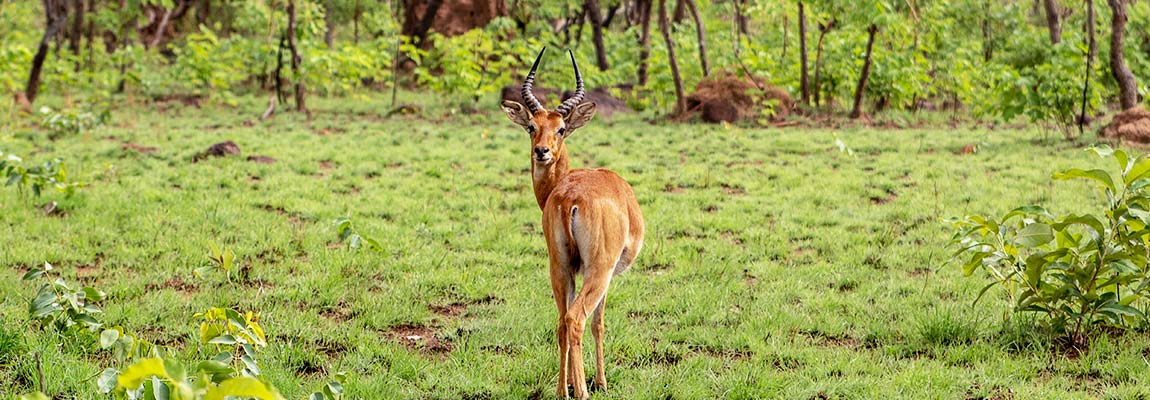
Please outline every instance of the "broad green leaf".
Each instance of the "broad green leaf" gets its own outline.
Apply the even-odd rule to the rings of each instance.
[[[35,393],[30,393],[19,396],[19,400],[52,400],[47,396],[40,392],[33,392]]]
[[[148,358],[140,361],[130,366],[121,373],[117,379],[117,388],[132,390],[141,386],[145,380],[153,376],[167,377],[164,365],[162,360],[158,358]]]
[[[1116,193],[1117,191],[1111,177],[1106,171],[1098,169],[1089,170],[1075,169],[1070,169],[1059,173],[1055,173],[1053,177],[1055,179],[1066,180],[1078,178],[1093,180],[1100,183],[1112,193]]]
[[[226,380],[219,385],[208,390],[203,399],[204,400],[225,400],[226,397],[240,397],[255,398],[263,400],[282,400],[283,398],[279,393],[258,379],[250,377],[237,377]]]
[[[24,275],[23,274],[22,280],[27,281],[36,279],[45,274],[45,270],[33,268]]]
[[[211,339],[207,342],[208,344],[231,345],[238,343],[235,337],[231,335],[221,335]]]
[[[1014,242],[1022,246],[1032,248],[1040,246],[1053,240],[1054,236],[1051,226],[1044,223],[1032,223],[1019,230],[1014,238]]]
[[[41,319],[52,313],[62,311],[63,307],[57,303],[57,297],[49,290],[43,290],[43,288],[30,304],[29,310],[30,314],[33,319]]]
[[[1136,308],[1127,305],[1123,305],[1116,302],[1112,302],[1107,304],[1100,308],[1100,310],[1109,311],[1119,315],[1128,316],[1141,316],[1142,312]]]
[[[116,389],[118,373],[120,372],[113,368],[107,368],[102,372],[97,380],[98,393],[109,393]]]
[[[116,343],[120,336],[120,331],[116,329],[106,329],[101,332],[99,339],[99,344],[102,349],[106,349],[110,347]]]

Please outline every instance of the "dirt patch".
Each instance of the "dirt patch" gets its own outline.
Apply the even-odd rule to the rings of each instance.
[[[662,275],[674,267],[672,264],[664,263],[656,263],[646,267],[641,270],[645,272],[654,275]]]
[[[596,104],[596,114],[601,115],[604,117],[609,117],[618,112],[628,112],[632,111],[625,101],[611,94],[611,88],[597,87],[585,92],[584,102],[591,102]],[[574,95],[574,91],[569,90],[562,93],[561,101],[564,101]],[[628,91],[632,88],[624,86],[615,88],[615,89]]]
[[[453,346],[450,342],[440,338],[434,328],[417,324],[402,324],[387,328],[384,335],[394,341],[401,343],[410,349],[419,351],[426,354],[437,355],[441,355],[452,351]]]
[[[238,145],[232,141],[225,141],[223,142],[217,143],[210,146],[204,151],[198,154],[193,157],[193,162],[197,162],[212,157],[221,157],[235,155],[240,155],[241,151]]]
[[[465,301],[457,301],[446,304],[433,304],[428,306],[429,310],[438,315],[451,318],[463,315],[469,307],[477,305],[483,305],[497,303],[501,300],[492,295],[488,295],[480,299]]]
[[[813,341],[818,345],[828,347],[846,347],[852,349],[858,347],[862,344],[861,340],[845,335],[830,334],[817,330],[805,330],[798,332],[799,335],[807,337]]]
[[[1100,137],[1118,139],[1123,141],[1144,144],[1150,144],[1150,111],[1140,106],[1119,113],[1114,116],[1109,125],[1103,128],[1100,133]]]
[[[772,122],[778,122],[787,118],[794,106],[794,102],[786,91],[774,86],[761,84],[762,80],[728,73],[723,73],[700,81],[695,92],[689,95],[686,100],[687,111],[676,118],[688,118],[696,112],[700,112],[702,119],[706,122],[716,123],[723,122],[735,122],[741,120],[754,120],[763,115],[766,110],[773,110],[773,115],[768,119]]]
[[[255,155],[247,156],[247,161],[263,164],[273,164],[277,162],[277,160],[271,157]]]
[[[397,106],[388,112],[386,116],[390,117],[396,115],[411,115],[415,116],[423,114],[423,108],[418,105],[414,104],[402,104]]]
[[[729,231],[723,231],[719,236],[723,239],[731,242],[732,244],[741,246],[744,242],[741,238],[737,236],[737,233]]]
[[[884,196],[873,196],[869,197],[870,202],[875,205],[881,205],[889,203],[895,201],[898,197],[897,193],[887,189]]]
[[[684,186],[678,185],[667,184],[664,188],[663,192],[676,194],[685,192],[686,188]]]
[[[315,135],[322,136],[331,136],[336,134],[340,134],[346,132],[347,130],[346,128],[338,127],[324,127],[313,131]]]
[[[759,279],[747,269],[744,269],[743,274],[743,282],[749,286],[756,286],[759,281]]]
[[[329,160],[321,160],[319,163],[319,168],[325,170],[330,170],[334,168],[335,167],[335,163],[333,161]]]
[[[692,353],[699,354],[711,357],[732,360],[749,360],[752,354],[750,350],[745,348],[727,348],[719,346],[709,345],[701,345],[693,344],[688,346],[688,348]]]
[[[727,195],[742,195],[746,194],[746,190],[740,186],[736,185],[721,184],[722,192]]]
[[[132,142],[122,143],[121,147],[123,150],[128,151],[134,152],[142,154],[149,154],[156,153],[160,149],[156,147],[145,146]]]
[[[165,290],[174,290],[180,292],[185,297],[189,297],[193,294],[199,292],[199,286],[194,283],[185,281],[181,276],[174,276],[159,284],[154,283],[150,283],[145,286],[146,291]]]
[[[535,86],[532,91],[538,101],[546,107],[550,103],[550,99],[561,98],[561,91],[557,89],[546,88]],[[522,87],[518,85],[511,85],[502,87],[501,94],[501,101],[514,101],[521,104],[526,104],[521,95],[521,91]]]

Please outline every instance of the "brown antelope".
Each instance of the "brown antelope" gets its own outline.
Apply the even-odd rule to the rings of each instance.
[[[551,111],[545,110],[530,90],[545,47],[540,52],[523,84],[522,95],[526,105],[511,101],[502,101],[502,107],[512,121],[526,129],[531,137],[531,168],[535,197],[542,211],[542,226],[549,253],[551,286],[558,311],[559,374],[557,396],[566,398],[570,387],[575,398],[588,398],[582,354],[582,338],[587,318],[594,314],[592,333],[595,341],[596,371],[593,387],[605,388],[603,349],[604,322],[603,317],[607,290],[613,277],[627,269],[634,261],[642,246],[644,233],[643,217],[632,188],[617,173],[604,169],[570,169],[565,141],[575,130],[585,125],[595,113],[595,103],[582,103],[585,92],[583,81],[573,54],[569,50],[577,84],[575,95]],[[574,280],[579,273],[584,277],[582,287],[576,293]]]

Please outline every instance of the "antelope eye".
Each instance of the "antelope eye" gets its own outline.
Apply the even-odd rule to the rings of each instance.
[[[564,127],[558,128],[557,135],[562,136],[565,134],[566,130],[566,128]]]
[[[534,135],[536,129],[534,125],[530,125],[526,127],[526,129],[530,134]]]

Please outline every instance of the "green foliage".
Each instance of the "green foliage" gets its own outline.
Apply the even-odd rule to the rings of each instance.
[[[228,248],[221,249],[215,242],[210,242],[210,252],[208,256],[209,264],[194,270],[194,274],[198,277],[203,276],[210,272],[217,271],[223,272],[230,281],[233,273],[232,272],[235,267],[236,255],[234,251]]]
[[[226,364],[215,360],[202,361],[192,364],[184,364],[177,360],[168,358],[147,358],[127,367],[117,378],[116,389],[119,397],[134,399],[138,398],[162,400],[223,400],[228,397],[254,398],[264,400],[282,400],[283,398],[275,388],[263,380],[249,376],[236,376],[236,371]]]
[[[337,232],[341,241],[346,242],[349,250],[355,250],[365,246],[373,251],[380,252],[384,251],[378,241],[370,237],[366,237],[360,234],[353,226],[349,217],[343,217],[338,219],[334,222]]]
[[[53,326],[59,332],[69,332],[73,327],[82,326],[92,333],[102,325],[95,317],[103,312],[97,304],[105,299],[106,295],[103,291],[89,286],[74,289],[66,282],[62,278],[52,279],[51,273],[54,268],[51,264],[45,262],[42,268],[33,268],[23,276],[22,280],[27,281],[41,279],[49,281],[42,285],[37,294],[29,303],[29,312],[30,318],[39,322],[41,327]]]
[[[1057,180],[1082,179],[1091,181],[1105,197],[1105,212],[1100,215],[1084,214],[1053,215],[1040,206],[1019,207],[998,218],[972,216],[956,222],[957,231],[953,243],[961,247],[955,255],[965,257],[963,272],[969,276],[980,270],[993,279],[975,299],[975,303],[990,289],[996,286],[1003,289],[1012,308],[1017,312],[1034,312],[1046,315],[1048,324],[1056,331],[1070,334],[1075,339],[1081,338],[1096,327],[1146,326],[1145,312],[1139,308],[1150,280],[1146,268],[1150,245],[1150,160],[1144,154],[1131,158],[1126,152],[1103,147],[1089,149],[1102,157],[1116,160],[1120,173],[1116,176],[1102,169],[1069,169],[1054,175]]]
[[[39,197],[45,188],[53,188],[67,197],[71,197],[79,187],[87,186],[85,182],[79,181],[69,181],[67,172],[62,158],[56,158],[39,165],[28,167],[24,165],[22,159],[14,155],[0,152],[0,178],[5,179],[5,186],[16,185],[21,194],[30,189],[35,196]]]
[[[78,136],[92,129],[105,125],[110,120],[110,113],[107,109],[98,113],[90,111],[57,111],[47,107],[41,107],[40,112],[43,117],[40,123],[41,126],[50,130],[54,133],[48,137],[54,139],[66,136]]]

